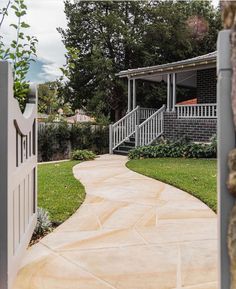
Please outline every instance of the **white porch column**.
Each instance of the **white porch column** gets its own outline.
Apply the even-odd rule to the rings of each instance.
[[[171,107],[171,76],[169,73],[167,76],[167,111],[170,111]]]
[[[173,91],[172,89],[172,101],[173,101],[172,105],[172,109],[173,113],[175,111],[176,99],[176,73],[173,73],[172,76],[173,76],[172,87]]]
[[[136,81],[137,80],[133,79],[133,109],[137,108],[136,107]]]
[[[129,77],[128,78],[128,105],[127,112],[130,112],[131,110],[131,81]]]

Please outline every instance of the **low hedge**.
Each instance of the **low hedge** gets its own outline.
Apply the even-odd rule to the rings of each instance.
[[[153,158],[169,157],[174,158],[182,157],[189,158],[216,158],[217,154],[217,150],[216,141],[214,137],[210,144],[198,143],[188,143],[181,141],[165,141],[155,145],[139,147],[131,150],[128,155],[129,159]]]
[[[93,151],[86,150],[76,150],[72,152],[71,157],[72,160],[82,160],[80,161],[94,160],[96,156],[97,155],[92,152]]]

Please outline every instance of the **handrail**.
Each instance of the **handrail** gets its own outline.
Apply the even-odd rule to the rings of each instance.
[[[191,106],[192,107],[205,106],[209,106],[218,105],[215,103],[202,103],[200,104],[191,104],[187,105],[189,104],[185,104],[181,105],[183,104],[175,105],[175,107],[187,107]]]
[[[177,105],[175,106],[177,110],[177,117],[180,118],[217,118],[217,104],[215,103],[205,103],[207,104],[203,104],[183,105]]]
[[[127,118],[135,112],[139,110],[140,108],[138,105],[137,107],[128,113],[123,117],[115,123],[112,125],[114,127]]]
[[[138,105],[136,108],[127,114],[122,118],[114,124],[109,125],[109,150],[111,154],[115,148],[116,148],[127,139],[134,134],[136,125],[139,124],[140,118],[140,108]]]
[[[162,107],[153,114],[141,124],[140,125],[136,125],[135,134],[135,146],[143,146],[151,144],[152,142],[162,134],[163,134],[164,128],[163,126],[164,122],[164,118],[163,113],[165,110],[165,105],[162,106]]]

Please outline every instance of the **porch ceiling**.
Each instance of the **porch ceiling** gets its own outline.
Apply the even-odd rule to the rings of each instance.
[[[163,76],[169,73],[188,72],[210,68],[216,67],[216,59],[217,51],[211,53],[189,59],[166,64],[147,67],[132,69],[125,70],[118,73],[117,76],[121,77],[127,77],[131,78],[147,80],[152,81],[159,81],[163,80]]]
[[[195,71],[191,70],[192,71],[183,71],[179,72],[176,76],[176,85],[179,85],[189,87],[196,87],[197,85],[197,73],[195,69]],[[138,78],[144,80],[156,82],[163,82],[167,83],[167,74],[154,74],[152,75],[147,75],[142,78]]]

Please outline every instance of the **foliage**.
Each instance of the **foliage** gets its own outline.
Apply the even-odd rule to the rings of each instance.
[[[51,230],[52,224],[50,220],[49,213],[45,209],[38,207],[37,212],[37,223],[34,231],[34,235],[39,236],[43,236],[43,235]]]
[[[59,109],[62,109],[64,115],[71,115],[72,113],[70,105],[68,103],[64,103],[62,99],[60,97],[58,91],[60,88],[62,84],[58,81],[53,81],[55,82],[46,82],[38,85],[38,108],[39,112],[44,113],[49,115],[53,115],[57,114]]]
[[[83,185],[79,181],[75,179],[72,171],[73,167],[78,164],[78,161],[68,161],[64,162],[47,164],[40,164],[38,167],[38,205],[48,211],[52,223],[59,223],[63,222],[73,214],[80,206],[84,200],[85,196],[85,191]]]
[[[181,140],[177,141],[167,141],[151,146],[146,146],[140,147],[133,149],[129,152],[129,159],[153,158],[169,157],[174,158],[184,157],[187,158],[216,158],[217,151],[216,150],[216,142],[214,138],[210,144],[198,143],[191,143],[185,142]]]
[[[65,154],[68,154],[68,145],[70,138],[70,130],[68,124],[64,122],[59,122],[61,123],[45,123],[45,124],[40,130],[39,128],[38,137],[38,149],[41,155],[42,160],[45,161],[51,161],[54,154],[59,154],[63,160]]]
[[[0,37],[0,59],[8,60],[12,62],[14,70],[14,96],[18,99],[21,109],[23,110],[25,105],[28,92],[29,88],[29,84],[26,80],[26,76],[29,70],[30,64],[36,56],[36,47],[37,41],[36,37],[26,34],[23,32],[31,26],[24,21],[23,22],[23,18],[27,13],[27,7],[24,0],[9,0],[6,7],[2,8],[2,14],[0,22],[0,30],[2,26],[4,19],[8,15],[9,9],[13,10],[16,17],[16,22],[9,25],[15,30],[16,34],[15,38],[11,42],[10,47],[6,47],[3,42],[3,36]]]
[[[97,155],[92,152],[93,151],[86,150],[76,150],[72,152],[71,157],[72,160],[82,160],[80,161],[94,160],[96,156]]]
[[[67,50],[67,65],[62,69],[67,80],[60,93],[64,95],[66,102],[70,102],[74,108],[82,108],[86,110],[95,112],[96,117],[104,116],[109,117],[113,120],[118,118],[125,112],[127,105],[127,82],[114,75],[121,70],[138,67],[161,64],[188,58],[213,51],[216,47],[217,31],[221,28],[220,13],[211,5],[210,1],[191,0],[187,1],[78,1],[72,2],[68,0],[65,3],[65,11],[68,23],[68,29],[59,29]],[[137,80],[137,99],[139,104],[148,107],[156,107],[162,104],[166,93],[166,86]]]
[[[68,125],[68,124],[64,122],[58,123],[46,123],[40,127],[38,134],[38,147],[40,158],[43,161],[55,160],[69,158],[70,148],[73,150],[82,149],[88,149],[93,151],[96,153],[104,153],[108,152],[109,142],[108,131],[108,127],[103,125],[81,124]]]
[[[105,153],[109,152],[108,151],[109,143],[109,133],[108,126],[101,125],[81,124],[76,124],[71,127],[71,136],[70,138],[71,142],[71,146],[73,150],[78,149],[89,149],[93,151],[98,154]]]
[[[158,158],[154,159],[133,160],[128,162],[127,167],[137,172],[172,185],[181,189],[195,196],[201,200],[205,203],[212,209],[216,212],[217,208],[217,200],[216,177],[217,171],[216,164],[216,160],[204,159],[164,158]]]

